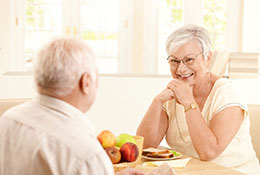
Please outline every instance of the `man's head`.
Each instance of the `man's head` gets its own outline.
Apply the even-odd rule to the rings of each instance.
[[[71,99],[72,103],[75,96],[78,100],[89,101],[84,105],[87,105],[86,110],[90,107],[94,100],[96,92],[97,84],[97,74],[95,62],[94,55],[92,51],[83,41],[73,38],[66,38],[64,37],[55,39],[43,47],[38,53],[38,57],[35,61],[34,66],[34,76],[38,92],[41,94],[56,97],[62,99]],[[85,112],[85,109],[82,110]]]

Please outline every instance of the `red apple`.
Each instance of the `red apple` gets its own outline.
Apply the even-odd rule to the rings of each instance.
[[[122,161],[128,162],[132,162],[136,160],[139,154],[139,152],[138,148],[136,144],[129,142],[124,143],[120,148],[121,156]]]
[[[106,153],[107,153],[111,160],[113,164],[119,163],[121,159],[121,154],[119,150],[117,148],[113,147],[107,147],[109,148],[105,148]]]
[[[107,130],[104,130],[100,132],[97,137],[98,140],[101,144],[103,148],[112,147],[114,147],[116,143],[116,139],[115,135],[111,132]]]

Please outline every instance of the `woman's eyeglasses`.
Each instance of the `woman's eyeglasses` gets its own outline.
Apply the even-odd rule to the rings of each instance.
[[[203,52],[198,53],[200,54],[194,55],[185,56],[182,60],[176,59],[176,57],[170,55],[167,59],[169,64],[170,64],[171,67],[177,67],[179,66],[181,62],[185,65],[187,66],[191,66],[193,65],[196,58],[204,52],[202,51]]]

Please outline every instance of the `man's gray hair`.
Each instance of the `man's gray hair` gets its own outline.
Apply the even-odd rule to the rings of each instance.
[[[53,40],[47,44],[39,51],[38,56],[34,63],[34,78],[36,83],[37,89],[40,94],[64,96],[69,94],[78,82],[81,77],[83,73],[88,72],[94,75],[93,71],[95,71],[95,64],[94,55],[91,49],[82,41],[78,39],[65,37],[61,37]]]
[[[200,45],[203,52],[203,55],[205,59],[208,55],[211,49],[211,42],[209,32],[204,28],[193,24],[189,24],[182,27],[173,32],[168,38],[166,42],[166,50],[168,55],[170,55],[173,50],[174,49],[192,40],[193,40],[197,41]]]

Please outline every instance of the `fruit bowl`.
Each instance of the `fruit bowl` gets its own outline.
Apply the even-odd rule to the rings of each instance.
[[[113,164],[114,172],[117,172],[122,170],[126,168],[135,168],[137,165],[137,161],[133,161],[135,162],[124,162],[116,164]]]

